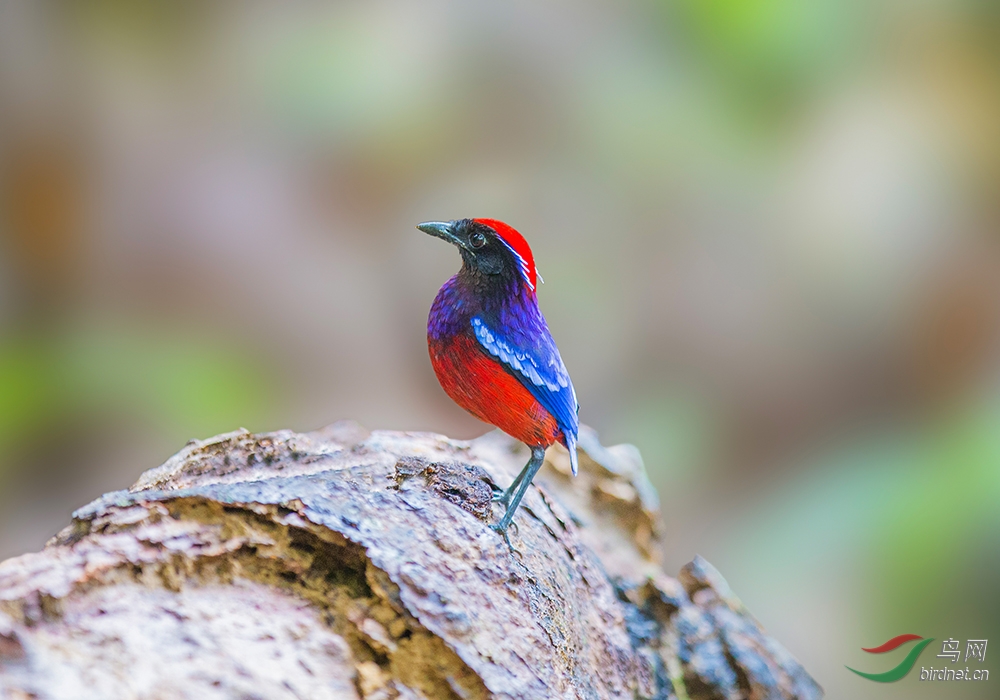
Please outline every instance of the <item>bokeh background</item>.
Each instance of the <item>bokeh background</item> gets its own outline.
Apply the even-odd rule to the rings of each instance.
[[[995,698],[1000,675],[1000,107],[1000,4],[987,0],[678,0],[618,2],[156,2],[2,0],[0,21],[0,558],[37,549],[67,521],[70,510],[129,482],[192,439],[230,430],[313,429],[345,417],[374,428],[430,430],[468,439],[486,429],[447,400],[435,381],[425,350],[425,316],[437,288],[459,267],[455,251],[412,228],[419,220],[485,216],[505,219],[527,234],[546,281],[539,298],[579,392],[582,418],[606,441],[640,446],[669,523],[665,560],[672,571],[699,552],[720,568],[747,605],[836,698]],[[843,665],[879,672],[898,662],[859,651],[909,632],[944,639],[988,638],[988,683],[920,683],[916,673],[893,686],[864,682]],[[942,666],[935,642],[921,662]]]

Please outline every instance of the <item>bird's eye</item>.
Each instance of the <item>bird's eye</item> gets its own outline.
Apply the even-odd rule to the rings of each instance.
[[[478,249],[483,247],[486,243],[486,237],[482,233],[478,232],[473,232],[469,238],[470,243],[472,247]]]

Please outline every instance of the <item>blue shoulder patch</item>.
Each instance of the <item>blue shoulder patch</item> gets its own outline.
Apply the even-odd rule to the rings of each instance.
[[[544,408],[550,412],[565,435],[569,448],[574,475],[576,471],[575,443],[578,431],[578,403],[571,380],[555,344],[547,330],[536,334],[530,347],[522,347],[523,343],[516,345],[491,328],[479,317],[472,317],[471,322],[475,338],[487,352],[509,367]]]

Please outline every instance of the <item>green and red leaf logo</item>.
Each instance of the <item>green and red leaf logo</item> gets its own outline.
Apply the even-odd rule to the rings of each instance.
[[[915,664],[919,656],[926,646],[933,641],[933,638],[924,639],[920,635],[912,634],[902,634],[891,639],[879,646],[870,648],[861,648],[865,652],[879,654],[892,651],[909,642],[916,640],[922,640],[912,648],[904,659],[896,666],[888,671],[881,673],[867,673],[848,667],[847,668],[856,674],[866,679],[878,682],[892,682],[900,680],[907,675]]]

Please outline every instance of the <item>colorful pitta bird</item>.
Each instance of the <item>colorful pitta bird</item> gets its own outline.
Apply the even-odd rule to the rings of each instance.
[[[507,540],[507,530],[523,496],[543,462],[546,447],[560,441],[568,451],[574,476],[577,470],[578,403],[573,385],[539,307],[536,295],[537,274],[531,249],[521,234],[507,224],[493,219],[464,219],[447,222],[420,223],[417,229],[456,245],[464,262],[460,271],[442,286],[431,306],[428,324],[428,343],[431,362],[441,386],[455,402],[481,420],[494,425],[531,448],[531,458],[507,490],[495,498],[507,509],[498,524],[491,526]]]

